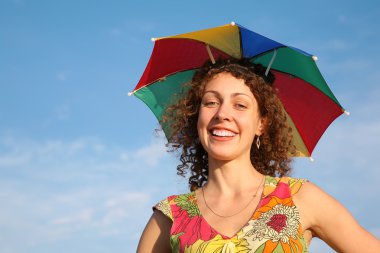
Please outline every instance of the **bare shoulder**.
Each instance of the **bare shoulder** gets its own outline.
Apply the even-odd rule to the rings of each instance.
[[[293,197],[293,198],[297,204],[307,207],[310,206],[314,206],[319,207],[321,206],[319,201],[325,201],[329,202],[329,205],[340,205],[339,202],[319,187],[313,183],[308,181],[306,181],[299,190]]]
[[[172,225],[172,221],[159,210],[155,210],[148,222],[141,236],[137,250],[137,253],[166,253],[164,252],[171,253],[170,242],[170,230]]]
[[[358,224],[358,223],[348,210],[337,200],[316,185],[310,182],[305,182],[299,191],[293,197],[294,201],[298,208],[301,216],[301,220],[304,230],[310,230],[313,236],[318,237],[327,243],[334,249],[339,252],[363,252],[364,248],[366,252],[380,252],[380,241]]]

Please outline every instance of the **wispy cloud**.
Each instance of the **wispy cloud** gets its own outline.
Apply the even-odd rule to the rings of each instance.
[[[100,223],[105,226],[113,224],[117,224],[121,222],[127,218],[125,217],[131,216],[130,209],[129,210],[130,205],[139,206],[146,206],[149,202],[150,197],[148,194],[141,192],[125,192],[118,195],[107,200],[105,204],[106,213]]]
[[[344,24],[348,22],[348,20],[349,20],[347,16],[343,14],[340,15],[339,14],[337,18],[340,23]]]
[[[83,224],[85,224],[92,220],[94,211],[93,209],[83,209],[85,210],[80,210],[80,211],[74,214],[68,216],[55,218],[50,222],[54,225],[75,225],[76,228],[78,228]]]
[[[57,79],[61,81],[65,81],[67,78],[67,74],[63,73],[58,73],[57,75]]]
[[[157,23],[147,22],[137,22],[133,20],[128,20],[116,26],[109,28],[107,32],[110,36],[116,39],[124,41],[128,44],[133,45],[140,45],[144,44],[151,45],[150,38],[160,36],[164,36],[164,34],[155,34],[155,30],[157,26]]]
[[[353,45],[352,41],[348,41],[338,37],[332,37],[334,38],[330,38],[327,40],[321,41],[317,39],[313,39],[301,41],[295,41],[294,44],[297,48],[300,48],[312,54],[316,54],[320,59],[320,54],[327,54],[332,52],[337,53],[342,52],[346,52],[352,49],[354,45]]]
[[[43,140],[39,141],[20,139],[10,136],[2,136],[0,139],[0,168],[7,171],[13,170],[13,173],[25,173],[32,178],[43,178],[58,182],[70,181],[78,177],[83,179],[92,180],[96,180],[104,177],[109,178],[113,173],[133,173],[136,171],[135,176],[143,176],[148,169],[156,166],[161,162],[169,157],[166,151],[162,138],[156,138],[146,145],[136,149],[129,150],[122,147],[108,145],[95,138],[79,138],[71,141],[57,140]],[[32,173],[37,170],[40,173]]]
[[[11,0],[11,2],[18,6],[21,6],[25,4],[25,0]]]
[[[6,154],[0,155],[0,168],[3,167],[15,167],[28,164],[28,162],[31,158],[31,156],[27,154],[22,154],[18,155],[16,151],[15,153],[11,154]]]
[[[109,31],[109,34],[113,36],[116,36],[117,37],[122,35],[123,34],[123,30],[122,29],[118,27],[114,27],[113,29],[112,27]]]
[[[52,243],[58,243],[69,238],[73,240],[86,234],[95,237],[110,237],[124,239],[140,233],[141,229],[153,202],[152,198],[157,192],[156,186],[145,185],[141,188],[135,187],[133,182],[155,166],[164,164],[165,149],[160,147],[160,140],[155,140],[139,149],[132,151],[127,151],[123,148],[109,145],[93,138],[80,138],[72,141],[54,140],[47,140],[41,141],[20,139],[12,136],[1,136],[0,141],[0,167],[2,171],[0,201],[3,205],[0,209],[0,224],[4,228],[0,234],[0,241],[7,241],[7,244],[0,245],[0,252],[24,252],[20,247],[36,247],[41,244]],[[128,154],[128,160],[120,159],[124,154]],[[24,245],[18,245],[16,241],[24,241]],[[133,176],[126,174],[133,171]],[[148,160],[145,155],[151,156]]]
[[[58,119],[61,120],[65,120],[69,119],[71,112],[70,106],[67,104],[65,104],[60,106],[55,109],[55,113]]]
[[[147,165],[152,167],[156,166],[163,157],[167,154],[166,149],[162,142],[157,141],[152,143],[148,146],[138,149],[133,155],[133,159],[135,159],[138,161],[144,161]]]

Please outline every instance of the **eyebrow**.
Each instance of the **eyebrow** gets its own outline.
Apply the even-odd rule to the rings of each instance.
[[[219,92],[212,90],[207,90],[209,91],[205,91],[203,95],[205,95],[207,93],[212,93],[216,95],[217,97],[221,97]],[[232,92],[231,97],[235,97],[241,95],[243,95],[249,97],[251,99],[253,98],[249,95],[245,93],[233,93]]]

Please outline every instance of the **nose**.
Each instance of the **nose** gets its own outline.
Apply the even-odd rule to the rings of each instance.
[[[231,108],[225,103],[221,103],[216,112],[214,116],[214,118],[218,120],[223,121],[225,120],[230,121],[232,116],[231,113]]]

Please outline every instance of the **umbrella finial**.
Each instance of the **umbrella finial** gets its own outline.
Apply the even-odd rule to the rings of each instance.
[[[233,26],[237,25],[236,24],[233,20],[230,24]]]
[[[152,37],[151,40],[153,42],[154,42],[158,39],[153,37]]]

